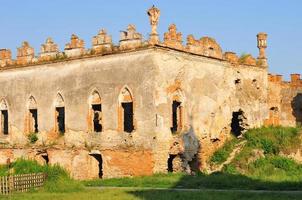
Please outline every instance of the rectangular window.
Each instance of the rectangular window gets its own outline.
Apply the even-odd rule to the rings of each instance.
[[[65,132],[65,108],[63,107],[58,107],[56,108],[57,116],[57,125],[59,133],[64,134]]]
[[[2,110],[1,113],[1,128],[2,134],[7,135],[8,135],[8,111],[6,110]]]

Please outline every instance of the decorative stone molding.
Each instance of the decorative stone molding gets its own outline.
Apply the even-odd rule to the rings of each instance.
[[[225,52],[224,55],[224,59],[226,60],[232,64],[237,65],[238,63],[239,58],[238,57],[236,54],[237,53],[231,52]]]
[[[7,49],[0,49],[0,67],[4,67],[8,65],[11,65],[13,62],[11,56],[11,50]]]
[[[159,36],[157,32],[157,27],[160,15],[160,10],[153,5],[147,12],[147,13],[149,16],[150,23],[151,27],[151,32],[149,42],[151,44],[158,44],[159,42]]]
[[[113,48],[112,39],[110,35],[107,35],[107,33],[105,29],[101,29],[98,34],[99,35],[94,36],[92,40],[92,50],[96,53],[98,53],[112,51]]]
[[[52,38],[48,37],[44,45],[43,43],[41,46],[41,51],[40,55],[39,60],[43,61],[47,61],[52,59],[56,57],[57,56],[59,52],[58,45],[53,42]]]
[[[222,50],[218,43],[215,40],[215,39],[208,37],[204,37],[200,39],[200,44],[202,47],[202,55],[215,58],[222,59]]]
[[[17,64],[22,65],[28,64],[33,62],[34,56],[34,50],[29,44],[27,41],[25,41],[21,44],[23,45],[17,49]]]
[[[142,36],[140,33],[136,32],[136,28],[135,25],[131,24],[127,26],[127,31],[122,31],[120,37],[120,50],[133,49],[134,49],[141,46],[142,44]]]
[[[205,56],[210,57],[221,59],[223,58],[222,53],[221,47],[219,45],[213,38],[207,37],[203,37],[199,40],[196,40],[193,35],[189,35],[187,38],[187,50],[193,53],[200,54]]]
[[[183,48],[182,43],[182,33],[180,32],[177,33],[177,29],[175,24],[171,24],[168,29],[168,32],[164,33],[164,44],[171,47],[181,49]]]
[[[78,37],[77,35],[73,34],[72,34],[71,38],[71,42],[66,44],[65,47],[64,51],[67,57],[77,57],[83,55],[85,52],[84,45],[85,45],[83,40]]]
[[[258,58],[259,62],[262,67],[268,67],[267,59],[265,50],[267,47],[267,34],[265,33],[258,33],[257,36],[257,46],[259,49],[259,54]]]

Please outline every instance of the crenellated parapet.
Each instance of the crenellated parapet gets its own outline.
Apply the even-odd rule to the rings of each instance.
[[[41,50],[39,58],[39,61],[48,61],[53,59],[56,58],[59,52],[58,45],[54,43],[54,41],[50,37],[46,40],[45,44],[42,44],[41,46]]]
[[[134,49],[139,47],[142,46],[142,36],[140,33],[136,32],[136,28],[135,25],[132,24],[128,25],[128,26],[126,31],[121,31],[120,38],[120,44],[119,49],[121,50]]]
[[[85,45],[84,41],[77,36],[78,35],[72,34],[70,43],[68,43],[65,45],[64,52],[67,57],[77,57],[83,55],[85,52]]]
[[[203,37],[199,40],[196,40],[193,35],[189,35],[187,38],[187,45],[186,49],[191,52],[203,55],[204,56],[221,59],[223,58],[222,50],[218,43],[212,38],[208,37]]]
[[[179,49],[183,49],[182,40],[182,34],[181,32],[177,32],[177,29],[175,24],[171,24],[168,29],[168,32],[164,33],[164,40],[163,44],[170,47]]]
[[[239,59],[237,55],[235,54],[237,53],[231,52],[225,52],[223,56],[225,60],[229,62],[234,65],[238,65],[239,61]]]
[[[96,36],[92,37],[92,44],[91,49],[86,50],[84,41],[74,34],[72,34],[70,42],[66,44],[63,52],[60,52],[58,45],[49,37],[44,44],[42,44],[38,57],[35,57],[34,49],[30,46],[28,42],[23,42],[21,47],[17,51],[17,58],[15,62],[11,57],[11,51],[6,49],[0,50],[0,67],[23,65],[29,65],[50,62],[56,62],[71,59],[79,59],[83,57],[96,56],[119,53],[120,52],[138,50],[142,48],[168,48],[187,53],[191,53],[202,56],[226,61],[234,65],[242,65],[262,67],[267,67],[267,60],[265,52],[267,45],[267,33],[259,33],[257,36],[257,46],[259,49],[259,55],[257,60],[249,54],[239,58],[235,53],[229,52],[224,53],[216,40],[210,37],[202,37],[199,39],[195,39],[193,35],[188,35],[186,45],[183,45],[182,33],[177,31],[177,28],[175,24],[171,24],[168,28],[168,32],[164,33],[164,39],[161,43],[157,29],[159,22],[160,10],[153,5],[147,12],[149,18],[151,29],[150,37],[144,41],[141,33],[137,33],[135,25],[128,25],[127,30],[120,33],[120,40],[118,45],[114,45],[112,41],[112,37],[108,35],[105,29],[101,29]]]
[[[7,49],[0,49],[0,67],[5,67],[5,66],[13,64],[11,53],[11,50]]]
[[[108,52],[112,51],[113,48],[112,39],[110,35],[107,35],[107,33],[105,29],[101,29],[98,34],[99,35],[94,36],[92,40],[92,50],[96,53]]]
[[[16,61],[18,65],[24,65],[34,62],[34,48],[31,47],[27,41],[25,41],[21,44],[23,45],[17,49],[17,61]]]

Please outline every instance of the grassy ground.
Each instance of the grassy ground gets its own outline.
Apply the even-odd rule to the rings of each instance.
[[[117,200],[142,200],[140,199],[149,200],[169,200],[188,199],[193,200],[197,199],[208,200],[233,200],[237,199],[248,200],[298,200],[302,199],[302,194],[288,194],[266,193],[249,193],[229,191],[221,192],[204,191],[194,192],[175,191],[163,190],[138,190],[108,189],[100,190],[92,189],[90,190],[85,190],[80,192],[62,193],[52,193],[48,192],[16,194],[10,197],[0,196],[0,199],[7,200],[55,200],[53,199],[60,200],[100,200],[104,199]]]
[[[276,128],[268,127],[250,130],[245,134],[243,139],[247,141],[241,152],[235,158],[231,163],[224,167],[223,172],[215,173],[210,175],[199,173],[195,176],[189,176],[185,174],[158,174],[147,177],[140,177],[84,181],[80,182],[72,180],[66,172],[58,166],[42,166],[34,161],[19,160],[12,165],[14,174],[18,174],[40,172],[44,172],[48,174],[48,179],[44,187],[37,192],[19,194],[15,194],[10,197],[0,196],[0,199],[18,199],[27,200],[44,199],[42,200],[55,199],[59,200],[96,199],[174,199],[212,199],[257,199],[261,200],[280,199],[302,199],[302,192],[283,193],[277,192],[281,190],[302,190],[302,166],[289,158],[282,157],[280,153],[286,154],[296,151],[302,145],[301,136],[301,130],[296,128]],[[211,162],[218,164],[226,160],[231,151],[240,140],[234,138],[215,153],[212,158]],[[171,191],[171,189],[182,189],[185,188],[205,189],[248,190],[273,190],[277,193],[266,192],[264,193],[231,191]],[[98,186],[131,187],[138,187],[131,189],[121,189],[123,188],[112,189],[108,188],[100,190],[83,188],[86,186]],[[0,166],[0,176],[8,174],[8,166]],[[255,158],[254,151],[263,152],[263,155],[251,161],[250,158]],[[155,188],[163,188],[159,191]],[[142,187],[151,189],[141,189]]]

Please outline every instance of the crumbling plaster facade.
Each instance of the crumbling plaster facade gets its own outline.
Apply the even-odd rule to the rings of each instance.
[[[143,40],[142,35],[137,33],[134,25],[129,25],[126,31],[122,32],[119,45],[114,45],[111,38],[104,29],[92,38],[92,49],[85,49],[83,40],[73,34],[70,42],[65,47],[64,52],[60,52],[52,39],[48,38],[42,46],[38,58],[34,54],[34,50],[26,41],[18,51],[17,61],[11,58],[11,51],[6,49],[0,50],[1,137],[0,164],[22,157],[33,159],[45,164],[59,164],[68,170],[75,179],[106,178],[128,176],[148,175],[159,172],[176,171],[185,171],[189,172],[207,169],[207,161],[216,149],[234,132],[242,133],[249,128],[258,127],[264,124],[273,124],[270,115],[269,106],[280,101],[274,96],[277,92],[279,97],[282,93],[280,87],[268,77],[265,51],[267,34],[261,33],[257,36],[259,55],[258,60],[249,55],[242,59],[232,52],[223,52],[218,43],[210,37],[203,37],[199,40],[190,34],[185,45],[181,33],[177,31],[176,25],[172,24],[164,35],[164,41],[160,41],[157,29],[160,11],[153,7],[147,11],[150,18],[151,31],[149,40]],[[30,143],[28,137],[35,131],[39,140]]]

